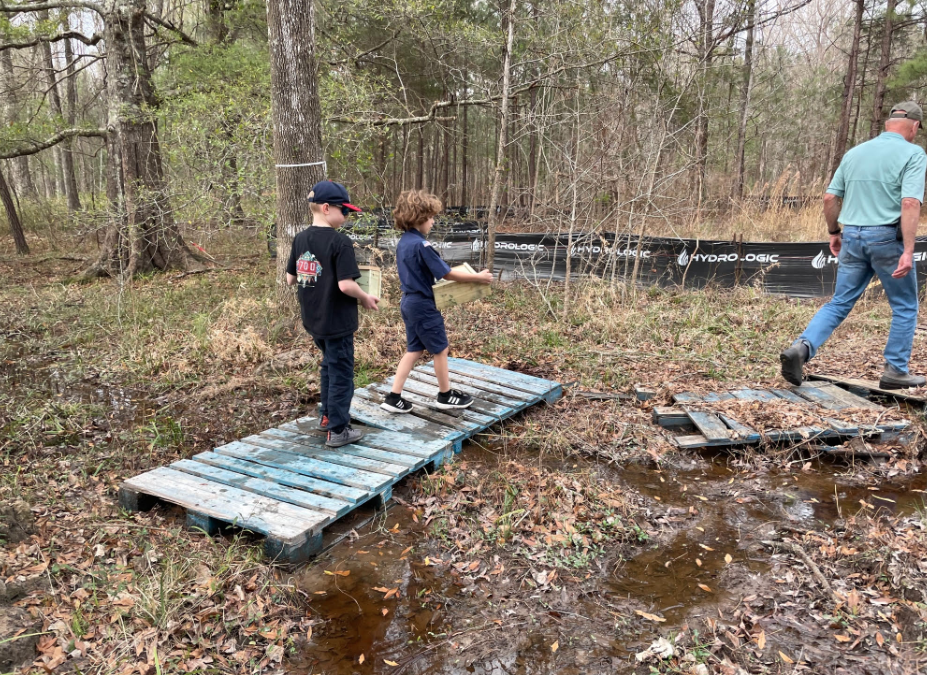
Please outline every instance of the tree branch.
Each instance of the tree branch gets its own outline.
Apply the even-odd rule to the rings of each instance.
[[[7,13],[19,13],[57,9],[61,9],[82,8],[91,10],[96,12],[102,16],[104,13],[103,9],[99,4],[86,0],[67,0],[38,3],[9,4],[4,0],[0,0],[0,12]]]
[[[392,35],[379,44],[372,48],[358,54],[354,56],[350,56],[344,59],[333,61],[329,61],[327,65],[336,66],[351,62],[357,62],[374,52],[378,51],[391,42],[401,33],[401,29],[396,29]]]
[[[73,128],[60,131],[51,137],[43,141],[28,141],[29,145],[25,145],[10,151],[0,151],[0,160],[32,155],[51,147],[67,139],[75,137],[93,137],[106,138],[107,130],[103,129]]]
[[[48,36],[37,36],[29,41],[0,44],[0,51],[4,51],[10,49],[19,49],[32,47],[44,42],[52,43],[70,39],[75,39],[89,46],[94,46],[102,40],[102,35],[98,34],[88,37],[80,32],[72,31],[68,31],[56,35]]]
[[[177,34],[185,44],[196,47],[198,44],[193,38],[188,35],[182,30],[170,22],[145,11],[144,15],[148,20],[168,30]]]

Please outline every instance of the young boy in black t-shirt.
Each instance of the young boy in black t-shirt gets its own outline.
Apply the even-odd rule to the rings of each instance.
[[[320,370],[320,417],[319,428],[328,432],[326,446],[337,447],[356,442],[363,437],[363,431],[350,427],[350,407],[354,389],[354,334],[358,327],[358,300],[365,309],[377,310],[379,298],[366,293],[355,282],[360,276],[351,240],[336,229],[343,224],[351,211],[360,212],[359,208],[349,203],[349,194],[343,185],[328,180],[315,185],[309,196],[313,220],[312,225],[295,236],[287,266],[287,284],[296,284],[303,325],[323,354]]]

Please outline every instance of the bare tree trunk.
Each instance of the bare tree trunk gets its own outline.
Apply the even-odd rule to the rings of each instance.
[[[28,255],[30,251],[24,235],[22,224],[19,218],[10,189],[3,175],[2,171],[0,171],[0,200],[3,204],[13,237],[17,253],[21,255]]]
[[[19,86],[16,80],[12,63],[11,50],[0,51],[0,86],[5,94],[0,99],[0,104],[3,114],[2,123],[11,124],[17,121],[17,105],[19,98]],[[26,155],[12,159],[12,181],[18,191],[20,198],[26,198],[33,199],[38,197],[38,192],[29,169],[29,159]]]
[[[895,8],[897,0],[887,0],[887,4],[884,19],[880,59],[875,86],[869,137],[873,138],[879,134],[883,123],[883,114],[884,98],[890,61]]]
[[[108,275],[129,277],[151,271],[172,269],[193,270],[203,269],[196,256],[187,247],[174,218],[164,179],[156,120],[151,113],[156,104],[145,44],[145,0],[115,0],[104,17],[106,53],[108,124],[112,137],[106,148],[111,156],[121,160],[122,197],[114,187],[108,187],[124,210],[113,218],[99,257],[84,274],[88,276]]]
[[[853,99],[857,76],[857,70],[859,58],[862,22],[865,6],[865,0],[856,0],[856,10],[853,36],[849,54],[847,70],[844,80],[843,98],[839,123],[835,139],[830,174],[834,174],[846,150],[849,133]]]
[[[509,98],[511,82],[511,56],[514,40],[514,31],[516,0],[511,0],[507,16],[507,36],[503,62],[503,80],[498,142],[496,157],[496,164],[492,184],[488,218],[487,256],[486,265],[489,270],[493,271],[495,239],[499,220],[496,211],[498,206],[500,189],[505,170],[508,119],[509,115]]]
[[[577,218],[578,198],[580,138],[579,91],[578,83],[575,94],[576,99],[574,109],[574,129],[572,167],[572,199],[569,230],[566,250],[563,307],[562,317],[565,321],[569,315],[570,306],[571,274],[573,239]]]
[[[706,109],[708,105],[707,100],[714,46],[714,22],[715,0],[703,0],[697,6],[700,16],[699,49],[700,62],[699,66],[704,70],[704,78],[699,96],[698,111],[695,132],[697,184],[699,206],[707,193],[707,169],[709,126],[709,117]]]
[[[54,64],[50,42],[41,42],[39,46],[46,78],[48,94],[52,116],[62,120],[64,119],[63,109],[57,81],[57,75]],[[55,188],[57,194],[66,194],[66,184],[64,176],[64,157],[63,146],[60,144],[53,147]],[[48,10],[38,12],[39,21],[50,22]]]
[[[463,117],[461,141],[461,189],[460,204],[463,206],[469,206],[468,180],[468,146],[469,140],[468,117],[468,112],[469,106],[463,106]],[[465,83],[468,76],[465,69],[464,76]]]
[[[856,97],[856,104],[853,122],[849,143],[852,145],[856,145],[858,127],[861,117],[862,100],[865,92],[869,58],[871,51],[872,44],[871,23],[870,29],[867,33],[867,42],[862,65],[859,69],[860,73],[860,81]]]
[[[286,265],[293,239],[299,230],[311,223],[308,195],[313,185],[324,178],[321,127],[321,106],[318,93],[318,78],[315,39],[315,7],[312,0],[276,0],[267,3],[268,28],[271,65],[271,85],[274,133],[274,158],[277,165],[277,265],[278,299],[283,306],[294,306],[294,297],[285,284]]]
[[[77,86],[74,62],[74,56],[70,38],[62,41],[66,66],[66,96],[67,104],[65,117],[68,128],[74,128],[76,124],[77,104]],[[81,210],[79,191],[74,162],[73,143],[72,139],[67,139],[61,144],[65,186],[69,211],[74,212]],[[64,30],[70,30],[69,15],[63,11],[62,16],[62,26]]]
[[[756,0],[748,0],[746,21],[748,22],[748,28],[745,40],[744,60],[740,101],[740,117],[738,131],[735,180],[733,193],[732,197],[738,200],[743,199],[745,167],[745,152],[746,134],[753,77],[754,26],[756,14]]]

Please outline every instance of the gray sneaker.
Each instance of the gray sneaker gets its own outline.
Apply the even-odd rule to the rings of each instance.
[[[890,364],[886,363],[885,368],[879,383],[879,387],[883,389],[890,390],[905,388],[920,387],[927,384],[925,377],[913,375],[901,371]]]
[[[792,384],[798,386],[802,385],[803,377],[803,365],[807,362],[810,351],[807,343],[803,340],[799,339],[794,342],[791,346],[780,353],[781,371],[782,377]]]
[[[342,432],[338,433],[331,431],[328,432],[328,436],[325,445],[329,447],[339,447],[359,441],[364,435],[364,431],[359,429],[353,429],[349,424]]]

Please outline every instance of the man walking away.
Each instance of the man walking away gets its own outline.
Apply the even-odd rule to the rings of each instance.
[[[801,385],[804,366],[848,315],[874,275],[878,276],[892,310],[892,322],[884,352],[885,368],[880,380],[880,388],[893,389],[924,386],[926,379],[907,372],[918,315],[918,291],[913,256],[921,205],[924,196],[927,153],[912,142],[922,123],[922,109],[916,102],[906,101],[893,106],[883,134],[850,150],[844,156],[824,196],[824,213],[830,237],[830,249],[839,261],[834,297],[817,312],[801,336],[780,354],[782,376],[792,384]]]

